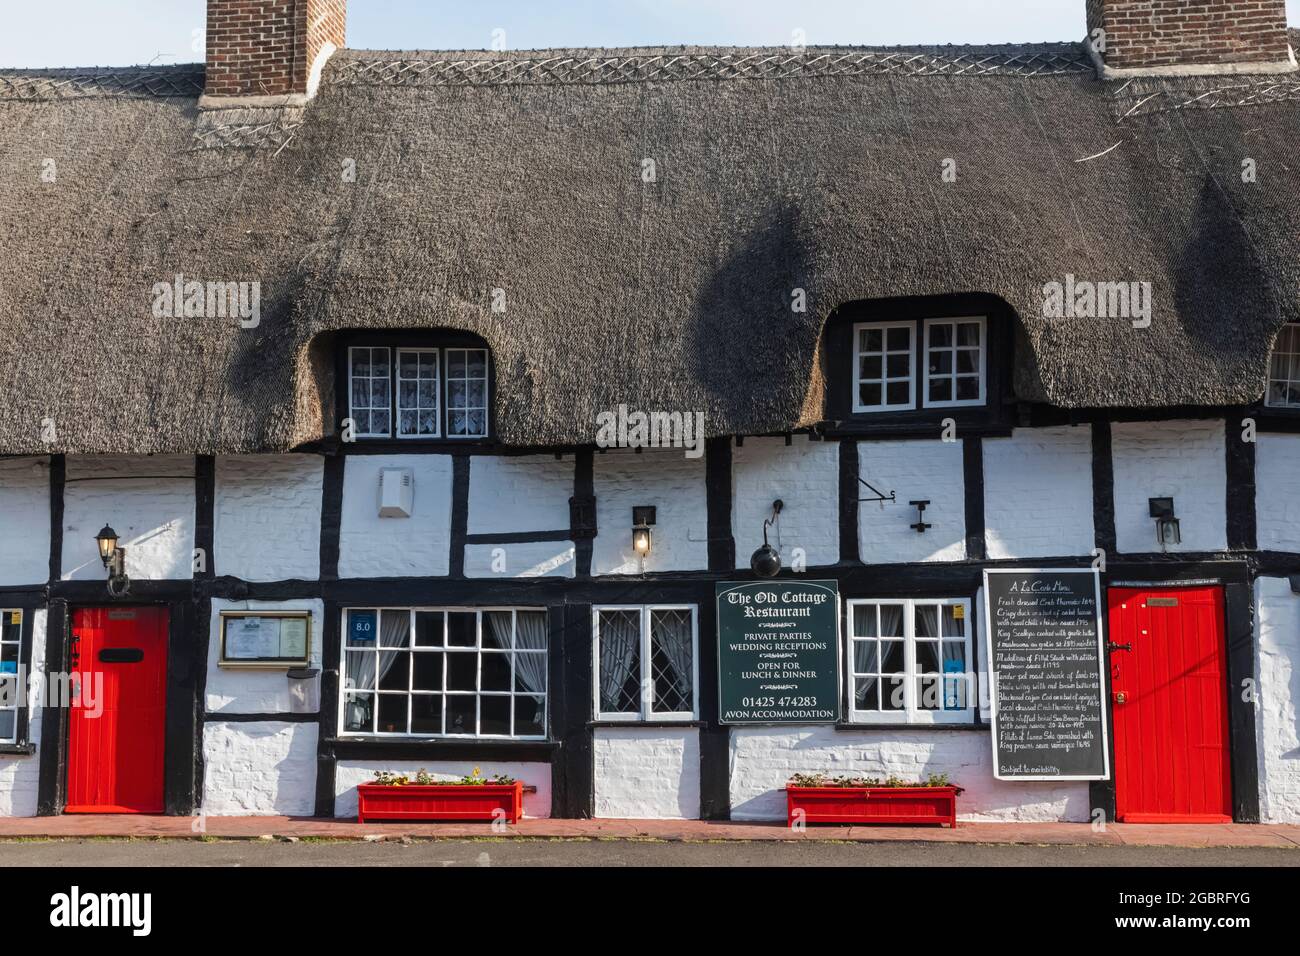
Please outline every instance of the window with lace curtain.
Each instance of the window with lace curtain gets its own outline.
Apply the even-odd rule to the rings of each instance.
[[[520,608],[352,608],[345,611],[342,663],[341,725],[343,734],[414,736],[464,736],[484,738],[542,739],[546,737],[548,625],[545,610]]]
[[[697,680],[698,676],[696,607],[689,605],[602,606],[594,608],[595,652],[594,656],[595,710],[596,719],[626,721],[693,720],[698,716]]]
[[[974,697],[970,602],[964,599],[848,600],[847,673],[850,721],[865,723],[960,723],[974,720]]]

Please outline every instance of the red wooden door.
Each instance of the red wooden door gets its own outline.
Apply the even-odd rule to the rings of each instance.
[[[1164,823],[1232,822],[1232,813],[1223,599],[1221,586],[1162,589],[1111,588],[1108,592],[1117,820],[1129,822]]]
[[[69,666],[81,686],[70,710],[66,812],[161,813],[163,809],[163,773],[168,621],[167,609],[141,607],[133,608],[87,608],[74,610]]]

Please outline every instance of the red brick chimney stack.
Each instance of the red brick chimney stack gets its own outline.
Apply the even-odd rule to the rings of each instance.
[[[207,0],[205,95],[200,106],[264,105],[305,102],[314,92],[325,60],[345,43],[346,0]]]
[[[1282,73],[1297,68],[1287,36],[1285,0],[1087,0],[1087,25],[1091,44],[1105,75],[1117,77],[1138,74]]]

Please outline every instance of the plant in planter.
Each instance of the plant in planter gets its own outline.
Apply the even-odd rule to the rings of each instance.
[[[956,797],[964,790],[950,782],[948,774],[930,774],[923,782],[913,783],[891,774],[883,783],[877,778],[842,776],[831,777],[818,773],[792,775],[786,787],[789,827],[797,823],[878,823],[902,825],[933,824],[956,826]]]
[[[379,770],[371,783],[358,785],[358,822],[390,819],[411,820],[506,821],[514,824],[522,814],[522,782],[503,774],[485,778],[476,766],[472,773],[453,781],[436,780],[424,769],[417,771],[414,784],[407,776]]]

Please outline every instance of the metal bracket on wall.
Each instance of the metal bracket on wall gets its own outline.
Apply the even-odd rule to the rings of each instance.
[[[859,498],[858,502],[879,502],[883,509],[883,504],[887,501],[892,503],[896,501],[896,494],[892,490],[886,495],[861,477],[858,478],[859,483],[865,487],[875,495],[875,497]]]

